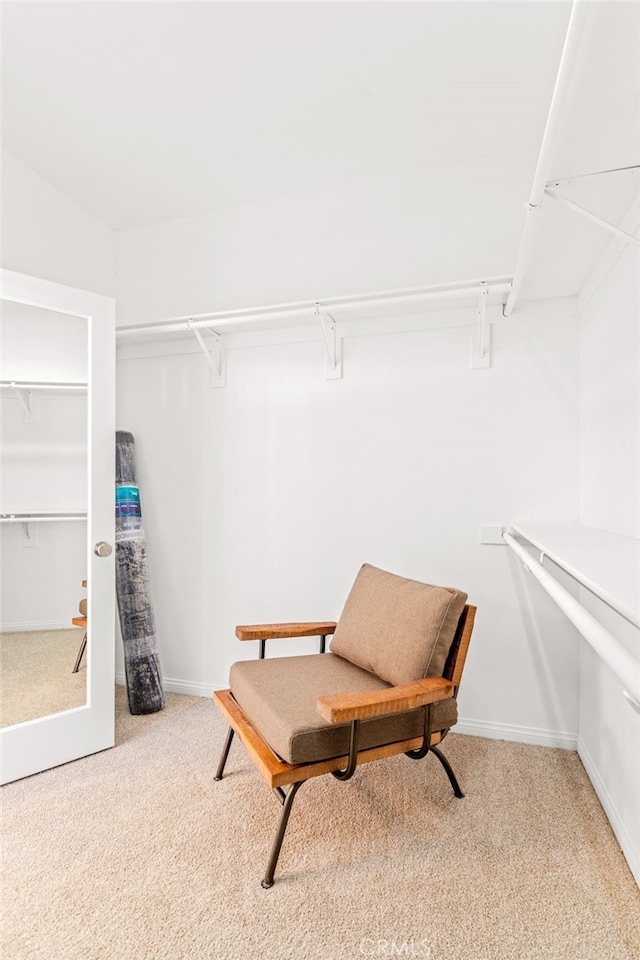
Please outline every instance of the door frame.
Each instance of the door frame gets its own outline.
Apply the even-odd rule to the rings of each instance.
[[[94,544],[102,540],[114,547],[115,534],[114,501],[115,389],[115,301],[109,297],[7,270],[0,269],[0,294],[3,299],[86,319],[88,328],[88,488],[87,544],[88,606],[87,699],[83,706],[0,729],[1,771],[0,782],[6,783],[114,746],[115,612],[114,606],[115,550],[107,557],[96,557]]]

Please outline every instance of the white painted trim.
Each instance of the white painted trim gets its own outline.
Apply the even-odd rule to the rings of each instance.
[[[48,621],[39,621],[3,622],[0,626],[0,632],[4,633],[17,632],[42,631],[51,631],[65,629],[81,629],[72,625],[70,617],[64,620]]]
[[[208,684],[171,678],[163,678],[163,687],[165,691],[175,693],[202,697],[211,698],[214,689],[221,689],[213,684]]]
[[[453,733],[539,746],[573,750],[577,750],[577,735],[574,733],[544,729],[540,728],[461,718],[452,730]]]
[[[211,698],[215,689],[223,689],[221,685],[210,684],[176,679],[163,676],[162,681],[163,690],[167,692],[202,697]],[[115,684],[123,686],[126,684],[125,674],[117,672],[115,676]]]
[[[640,851],[635,846],[600,774],[595,763],[589,753],[583,740],[578,738],[577,748],[580,758],[603,808],[631,872],[640,887]]]

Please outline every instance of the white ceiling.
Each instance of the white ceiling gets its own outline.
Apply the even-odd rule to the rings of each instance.
[[[570,12],[570,3],[540,2],[305,3],[3,3],[3,145],[40,175],[116,230],[204,212],[384,178],[437,177],[455,207],[456,179],[495,164],[510,171],[495,216],[520,206],[528,197]],[[577,69],[570,105],[553,168],[554,177],[637,163],[640,152],[639,5],[635,3],[596,3]],[[619,179],[598,196],[599,213],[620,218],[632,201],[635,184]],[[578,242],[592,243],[587,260],[607,237],[588,225]]]

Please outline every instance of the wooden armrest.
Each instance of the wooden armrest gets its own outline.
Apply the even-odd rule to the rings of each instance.
[[[236,635],[239,640],[253,640],[300,637],[330,635],[334,633],[337,623],[332,621],[324,621],[320,622],[302,622],[247,625],[236,625]]]
[[[454,684],[443,678],[435,677],[417,680],[401,685],[378,691],[349,692],[319,696],[317,700],[317,711],[328,721],[336,724],[408,711],[424,705],[452,697],[454,693]]]

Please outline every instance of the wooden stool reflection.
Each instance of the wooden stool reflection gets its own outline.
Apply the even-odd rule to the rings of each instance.
[[[84,629],[84,634],[76,660],[72,673],[77,673],[79,670],[81,662],[87,646],[87,629],[86,604],[86,600],[83,599],[80,603],[81,616],[77,616],[72,618],[73,625]],[[82,580],[82,586],[86,588],[87,584],[86,580]]]
[[[86,649],[87,641],[87,618],[85,617],[80,616],[72,618],[72,622],[75,626],[84,628],[85,632],[80,647],[76,660],[75,665],[72,672],[77,673],[79,670],[82,658]]]

